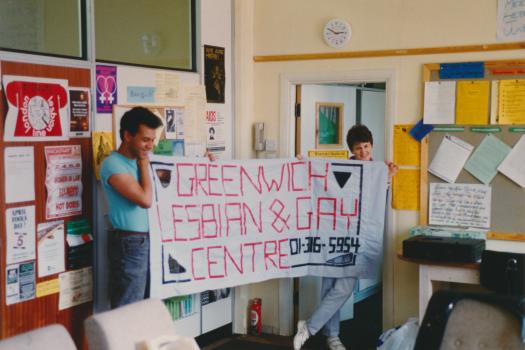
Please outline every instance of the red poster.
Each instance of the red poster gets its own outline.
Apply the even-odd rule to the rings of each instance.
[[[9,108],[6,121],[5,136],[5,141],[37,141],[60,140],[68,139],[68,105],[67,80],[62,80],[15,76],[4,76],[3,81]]]

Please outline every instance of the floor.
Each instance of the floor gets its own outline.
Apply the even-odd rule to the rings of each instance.
[[[377,339],[381,333],[382,323],[382,293],[377,293],[354,305],[354,319],[341,322],[341,339],[347,348],[347,350],[372,350],[376,349]],[[246,336],[234,336],[217,341],[207,346],[202,347],[202,350],[278,350],[293,349],[292,342],[293,337],[287,337],[271,335],[252,336],[248,335]],[[326,350],[325,339],[321,334],[317,334],[308,340],[302,350]]]

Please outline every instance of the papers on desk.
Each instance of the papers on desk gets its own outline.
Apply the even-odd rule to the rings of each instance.
[[[523,161],[525,152],[525,135],[522,135],[520,139],[500,165],[498,168],[499,171],[510,179],[515,182],[522,187],[525,187],[525,162]]]
[[[471,153],[473,149],[473,146],[466,142],[452,135],[446,135],[439,147],[428,169],[428,171],[446,181],[450,183],[454,183]]]

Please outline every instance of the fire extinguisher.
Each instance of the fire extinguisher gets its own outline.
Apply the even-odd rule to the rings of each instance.
[[[250,333],[257,335],[261,335],[262,321],[261,298],[256,298],[252,300],[250,307]]]

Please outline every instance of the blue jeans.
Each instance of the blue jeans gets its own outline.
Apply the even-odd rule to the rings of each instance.
[[[352,294],[357,281],[357,277],[348,277],[338,278],[322,277],[321,297],[321,301],[317,308],[312,315],[307,321],[307,327],[311,335],[316,334],[321,328],[325,328],[323,330],[324,335],[331,337],[339,335],[340,321],[340,309]]]
[[[150,246],[149,235],[145,234],[133,235],[126,235],[119,231],[109,231],[110,245],[109,249],[110,271],[110,294],[111,308],[115,308],[141,300],[149,296],[149,248]]]

